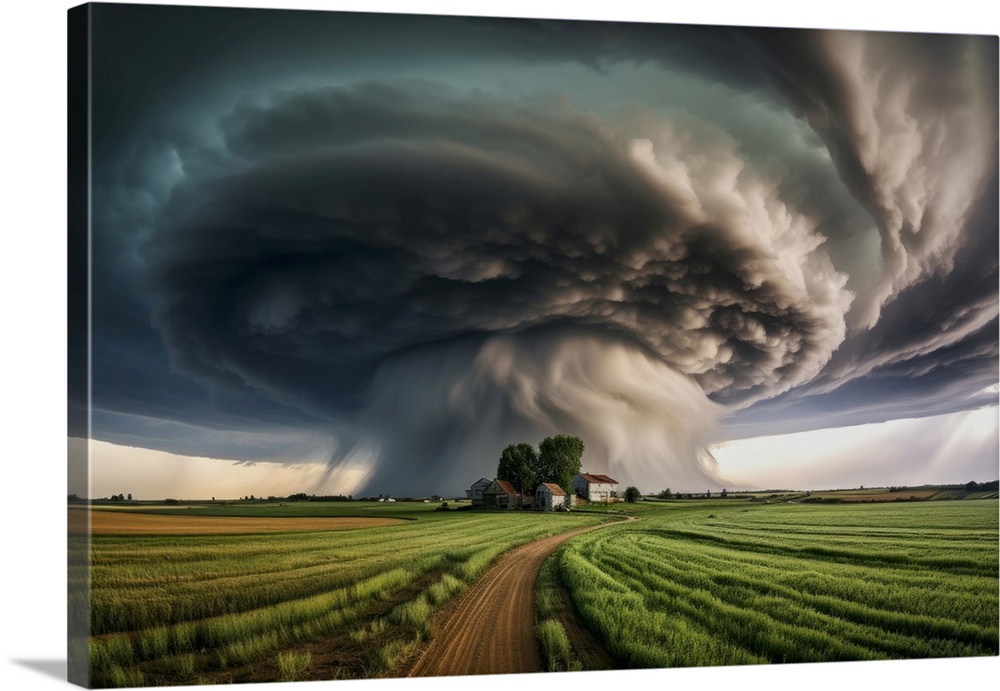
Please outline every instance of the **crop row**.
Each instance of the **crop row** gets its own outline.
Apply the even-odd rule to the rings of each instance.
[[[866,507],[868,521],[855,521],[859,512],[803,505],[745,509],[729,506],[715,512],[662,509],[646,513],[643,521],[588,534],[569,542],[556,556],[557,569],[586,625],[598,634],[621,663],[631,667],[683,666],[983,655],[997,655],[997,646],[996,503],[895,515],[899,507]],[[958,557],[953,542],[919,532],[920,520],[940,528],[941,521],[961,541],[963,553]]]
[[[143,538],[138,546],[127,538],[94,538],[92,550],[91,593],[91,632],[96,635],[131,631],[247,611],[337,590],[396,568],[440,560],[467,572],[476,570],[506,548],[596,519],[569,515],[554,522],[534,516],[490,517],[471,515],[425,527],[418,522],[391,527],[321,533],[243,536]]]
[[[143,538],[135,554],[126,538],[94,539],[95,568],[92,583],[92,620],[101,627],[90,638],[90,658],[96,686],[191,682],[216,679],[220,671],[269,661],[278,676],[291,674],[306,658],[297,648],[333,638],[352,641],[371,652],[364,662],[370,675],[385,672],[418,641],[427,638],[431,613],[481,574],[496,557],[509,547],[600,520],[585,516],[482,515],[466,514],[425,526],[418,521],[398,526],[323,533],[219,537],[181,537]],[[180,564],[170,561],[175,550],[185,555]],[[248,564],[257,564],[257,571],[244,571]]]

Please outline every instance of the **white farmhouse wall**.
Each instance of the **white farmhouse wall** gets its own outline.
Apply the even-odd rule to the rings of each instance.
[[[578,495],[591,502],[609,502],[620,501],[618,483],[614,482],[606,482],[594,481],[597,479],[589,474],[584,473],[573,476],[571,483],[574,494]],[[607,476],[601,476],[603,479]]]
[[[567,497],[565,494],[555,494],[543,484],[538,487],[536,491],[536,505],[544,511],[553,511],[559,508],[568,508]]]

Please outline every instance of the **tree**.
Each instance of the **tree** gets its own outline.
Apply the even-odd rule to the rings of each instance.
[[[536,475],[539,482],[553,482],[559,485],[566,493],[571,493],[571,478],[580,472],[582,454],[584,450],[584,442],[578,437],[567,435],[557,435],[543,440],[539,446],[538,468],[536,470]]]
[[[724,487],[721,492],[721,498],[727,498],[728,494],[726,489]]]
[[[626,502],[631,503],[635,503],[641,496],[640,492],[635,486],[630,486],[625,489],[624,494],[624,498]]]
[[[526,443],[510,444],[503,450],[497,468],[497,478],[511,483],[522,496],[532,494],[537,481],[536,470],[538,463],[538,454],[532,445]]]
[[[658,498],[663,499],[670,499],[672,496],[672,492],[670,488],[666,488],[657,495]]]

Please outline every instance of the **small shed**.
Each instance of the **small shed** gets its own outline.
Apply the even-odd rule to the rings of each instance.
[[[482,507],[485,509],[509,509],[517,507],[520,502],[520,495],[511,484],[507,481],[495,479],[483,490],[482,497]]]
[[[473,507],[481,508],[483,504],[483,491],[491,484],[492,480],[485,478],[481,478],[474,483],[473,483],[470,489],[466,490],[466,495],[471,501]]]
[[[535,499],[535,507],[546,512],[557,510],[568,510],[568,505],[566,492],[557,484],[553,483],[541,483],[536,490]]]

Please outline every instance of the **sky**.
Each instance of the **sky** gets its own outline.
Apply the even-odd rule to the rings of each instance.
[[[308,493],[450,495],[494,470],[503,446],[567,432],[585,440],[584,469],[607,473],[644,491],[911,484],[996,479],[998,458],[997,38],[992,36],[743,28],[645,23],[318,13],[96,5],[93,9],[91,292],[90,330],[90,415],[72,419],[71,457],[89,447],[90,477],[71,477],[70,491],[97,497],[121,492],[144,498]],[[71,395],[70,406],[84,411],[89,399]]]

